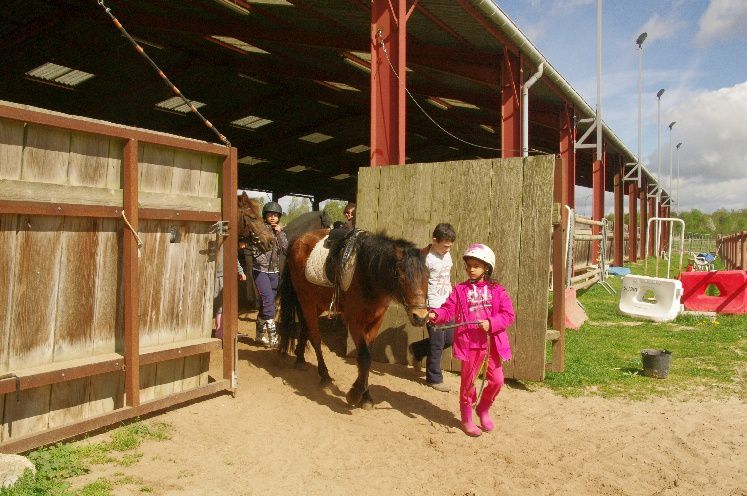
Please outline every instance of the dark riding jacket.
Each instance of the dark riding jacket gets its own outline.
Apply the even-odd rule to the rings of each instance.
[[[275,234],[271,249],[267,251],[263,251],[258,245],[252,245],[251,250],[253,261],[252,269],[260,272],[273,273],[279,272],[279,260],[281,254],[286,254],[288,246],[288,240],[285,232],[282,230]],[[272,232],[272,227],[265,222],[264,226],[268,231]]]

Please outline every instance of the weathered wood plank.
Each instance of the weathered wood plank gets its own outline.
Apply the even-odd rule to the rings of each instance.
[[[550,258],[552,197],[555,160],[553,156],[537,156],[524,159],[524,176],[522,212],[521,216],[522,230],[519,270],[520,288],[515,304],[517,316],[516,323],[516,344],[514,377],[529,380],[543,380],[545,371],[545,358],[548,302],[547,301],[547,290],[549,279],[549,262]]]
[[[491,222],[489,244],[496,254],[496,265],[494,273],[494,277],[508,292],[515,305],[519,291],[519,275],[518,264],[521,249],[520,245],[522,229],[521,221],[522,187],[524,179],[524,166],[521,158],[511,158],[509,159],[494,159],[492,169],[492,194],[490,198],[489,213]],[[514,377],[514,359],[503,364],[505,377]],[[516,325],[512,325],[508,330],[510,342],[515,350],[516,347]]]
[[[63,226],[63,217],[30,217],[22,216],[20,220],[16,250],[13,296],[10,324],[10,353],[9,370],[21,369],[43,363],[52,362],[53,356],[54,334],[61,247],[61,233]]]
[[[174,168],[171,188],[170,193],[178,195],[199,196],[200,192],[200,180],[203,155],[183,150],[176,150],[174,158]]]
[[[20,392],[20,401],[16,401],[15,392],[6,400],[4,421],[2,427],[4,441],[29,434],[41,432],[47,429],[49,424],[49,411],[50,385]]]
[[[85,186],[103,188],[107,186],[109,160],[110,138],[76,133],[71,133],[68,179],[68,184],[75,186]]]
[[[220,173],[222,161],[222,159],[218,157],[206,155],[203,155],[201,160],[200,175],[199,196],[215,198],[219,196]]]
[[[356,227],[366,230],[375,232],[378,228],[379,197],[381,192],[379,192],[381,167],[360,167],[358,173],[357,201],[356,218]],[[360,208],[362,204],[365,208]]]
[[[17,252],[16,247],[18,237],[16,233],[18,222],[18,215],[0,215],[0,373],[9,370],[9,360],[12,311],[14,299],[14,288]]]
[[[24,127],[23,123],[15,121],[0,119],[0,179],[11,179],[16,180],[20,179],[21,174],[23,151]]]
[[[70,148],[70,131],[52,128],[43,126],[29,125],[26,130],[25,145],[23,153],[23,162],[21,174],[21,180],[47,183],[64,184],[68,183],[68,164]]]
[[[141,195],[146,192],[155,193],[169,193],[171,188],[175,150],[174,149],[147,143],[142,143],[138,150],[139,160],[139,190]]]

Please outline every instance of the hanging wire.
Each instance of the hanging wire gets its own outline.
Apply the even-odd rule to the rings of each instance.
[[[509,152],[521,152],[521,150],[511,150],[481,145],[467,141],[455,135],[446,129],[430,116],[426,110],[422,107],[406,86],[405,90],[407,94],[415,104],[428,119],[442,131],[451,137],[467,145],[482,149],[501,152],[505,151]],[[386,58],[392,72],[398,80],[401,78],[395,69],[389,57],[389,55],[383,40],[381,30],[376,34]],[[529,148],[529,151],[542,155],[548,155],[549,153],[540,150]]]
[[[153,68],[176,96],[182,99],[189,108],[203,123],[207,127],[217,136],[220,141],[224,143],[227,147],[231,147],[231,144],[225,136],[219,132],[217,128],[199,112],[190,99],[183,95],[181,91],[174,85],[159,67],[147,54],[144,50],[130,34],[126,30],[117,18],[112,14],[111,9],[106,6],[103,0],[97,0],[97,2],[104,10],[114,24],[129,41],[133,45],[137,52],[141,54]]]

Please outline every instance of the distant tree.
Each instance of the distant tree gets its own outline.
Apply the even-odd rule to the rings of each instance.
[[[328,216],[332,222],[339,221],[344,221],[346,220],[343,214],[344,207],[348,203],[344,201],[332,200],[325,205],[323,210]]]
[[[283,217],[283,224],[287,225],[291,222],[298,217],[303,214],[311,211],[311,200],[306,197],[292,197],[291,201],[289,205],[288,210]]]

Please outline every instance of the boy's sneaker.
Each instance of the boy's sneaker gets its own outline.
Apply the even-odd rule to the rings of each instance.
[[[448,392],[450,391],[450,387],[446,384],[442,382],[440,383],[435,383],[427,382],[427,385],[436,390],[442,392]]]

